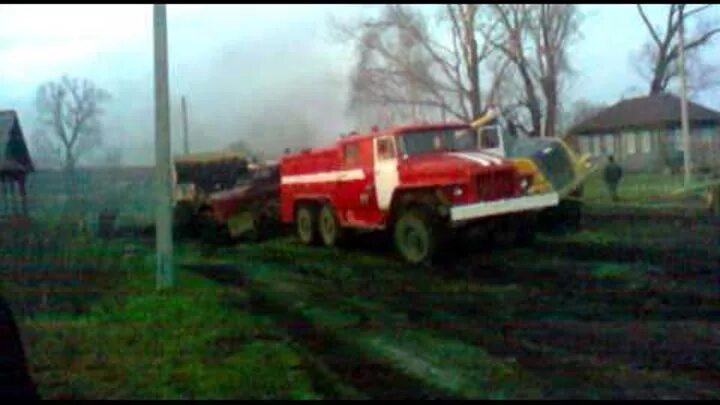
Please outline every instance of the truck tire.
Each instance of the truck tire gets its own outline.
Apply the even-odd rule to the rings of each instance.
[[[438,240],[438,228],[432,218],[432,215],[426,210],[416,207],[404,209],[398,216],[394,224],[393,232],[395,245],[401,256],[409,263],[414,264],[429,263],[433,258]]]
[[[296,231],[298,237],[303,244],[308,245],[313,245],[318,243],[318,231],[316,211],[310,204],[301,204],[296,211],[295,219]]]
[[[223,245],[229,243],[231,239],[230,233],[227,224],[220,224],[215,221],[213,217],[212,210],[205,208],[200,211],[197,218],[198,231],[202,242],[213,245]]]
[[[336,246],[342,238],[342,229],[336,216],[334,210],[330,204],[324,204],[319,214],[318,221],[318,227],[321,239],[324,245],[329,247]]]

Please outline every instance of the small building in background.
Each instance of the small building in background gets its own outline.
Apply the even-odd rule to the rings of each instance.
[[[656,95],[623,100],[571,128],[566,139],[581,153],[588,153],[597,158],[613,155],[620,164],[629,171],[660,171],[668,169],[677,171],[682,170],[684,149],[681,126],[681,98],[673,94],[664,93]],[[695,170],[717,169],[720,165],[720,112],[708,108],[688,100],[688,111],[691,145],[691,160]]]
[[[0,202],[0,214],[6,216],[27,215],[26,176],[35,169],[27,147],[17,113],[13,110],[0,111],[0,179],[2,198]]]

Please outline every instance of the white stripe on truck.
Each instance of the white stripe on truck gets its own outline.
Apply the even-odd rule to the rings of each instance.
[[[320,183],[340,181],[346,181],[361,180],[365,178],[365,172],[361,169],[351,169],[353,170],[334,171],[300,175],[281,176],[281,184],[293,184],[316,183]]]
[[[465,152],[461,153],[451,153],[452,156],[460,157],[469,160],[482,164],[484,166],[489,166],[493,164],[499,165],[502,164],[502,159],[488,153],[476,152]]]
[[[452,156],[454,156],[458,157],[478,163],[479,163],[484,166],[489,166],[491,165],[489,161],[480,156],[472,155],[465,153],[451,153]]]
[[[479,154],[497,164],[501,164],[502,163],[502,159],[495,155],[488,152],[478,152]]]

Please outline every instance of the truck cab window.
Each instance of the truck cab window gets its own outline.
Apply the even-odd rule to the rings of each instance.
[[[392,138],[383,138],[377,140],[377,156],[379,160],[386,160],[395,158],[396,156],[394,145]]]
[[[485,149],[488,148],[495,148],[499,147],[499,134],[498,127],[494,125],[495,126],[490,126],[481,128],[480,133],[481,148]]]
[[[348,144],[344,146],[343,151],[343,158],[345,166],[356,166],[359,162],[359,149],[358,144],[354,143],[352,144]]]

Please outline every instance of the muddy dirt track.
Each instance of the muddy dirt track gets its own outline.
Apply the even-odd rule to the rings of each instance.
[[[533,247],[520,249],[484,242],[455,244],[449,258],[429,269],[410,268],[393,259],[388,242],[380,238],[360,239],[339,250],[299,247],[286,240],[218,249],[210,256],[229,259],[225,266],[194,264],[187,267],[218,281],[249,289],[256,303],[251,310],[271,314],[312,357],[338,379],[353,387],[354,391],[371,398],[474,398],[492,396],[497,384],[504,384],[501,397],[518,398],[707,399],[720,397],[720,245],[720,228],[712,221],[677,222],[683,219],[609,217],[588,217],[581,233],[543,236]],[[468,365],[453,357],[437,360],[432,352],[442,352],[443,343],[471,353],[476,349],[489,355],[487,368],[503,366],[514,371],[496,381],[482,373],[483,364]],[[377,342],[376,334],[403,333],[408,330],[420,339],[395,338],[392,348],[374,356],[367,342]],[[441,376],[453,374],[465,383],[446,384]],[[487,391],[457,388],[471,386],[488,385]]]

